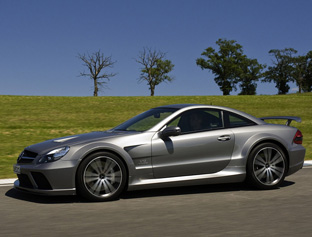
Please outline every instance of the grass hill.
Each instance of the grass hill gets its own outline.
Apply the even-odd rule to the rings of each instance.
[[[140,113],[152,107],[169,104],[188,103],[220,105],[229,107],[244,111],[257,117],[285,115],[292,116],[298,116],[302,118],[302,123],[293,122],[292,125],[298,128],[302,131],[304,137],[304,141],[303,145],[307,148],[306,159],[312,159],[312,93],[306,93],[304,94],[276,95],[272,96],[199,96],[125,97],[52,97],[30,96],[0,96],[0,178],[4,178],[15,177],[12,171],[12,166],[16,161],[19,154],[26,146],[53,138],[99,130],[106,130],[115,126],[139,113]]]

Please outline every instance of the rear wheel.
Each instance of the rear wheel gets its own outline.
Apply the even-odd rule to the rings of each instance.
[[[249,182],[256,187],[260,189],[272,189],[276,188],[283,182],[286,175],[288,164],[287,159],[283,151],[280,147],[275,144],[271,143],[266,143],[258,145],[254,150],[250,153],[248,160],[247,169],[247,177]]]
[[[83,160],[77,171],[77,190],[78,194],[91,201],[108,201],[112,200],[117,199],[124,189],[126,185],[126,170],[125,166],[119,157],[113,154],[106,152],[99,152],[89,156]]]

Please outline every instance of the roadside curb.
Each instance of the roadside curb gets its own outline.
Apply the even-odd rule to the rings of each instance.
[[[305,161],[303,166],[305,167],[310,166],[312,166],[312,160],[307,160],[309,161]]]
[[[14,178],[11,178],[13,179],[0,179],[0,187],[5,186],[9,186],[13,185],[13,183],[18,179]],[[312,160],[307,160],[309,161],[305,161],[303,167],[311,167],[312,165]]]
[[[12,183],[16,182],[14,181],[18,179],[14,178],[12,179],[0,179],[0,187],[3,186],[10,186],[14,184]]]

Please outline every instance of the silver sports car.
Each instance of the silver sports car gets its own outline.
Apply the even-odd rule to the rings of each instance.
[[[78,194],[91,201],[106,201],[118,198],[123,191],[129,190],[218,183],[238,182],[247,181],[259,189],[270,189],[277,188],[283,181],[286,176],[294,173],[302,168],[306,149],[302,145],[302,133],[296,128],[288,126],[292,120],[301,121],[300,117],[268,117],[259,119],[240,111],[224,107],[201,105],[179,104],[158,107],[147,111],[108,131],[101,131],[50,140],[27,147],[20,155],[14,167],[14,171],[19,178],[14,185],[16,189],[44,195],[71,195]],[[286,125],[267,124],[264,119],[286,119]]]

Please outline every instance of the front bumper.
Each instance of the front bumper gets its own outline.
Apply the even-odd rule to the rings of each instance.
[[[76,195],[76,190],[75,188],[71,189],[54,189],[48,190],[42,189],[28,188],[21,186],[20,185],[20,181],[18,180],[17,179],[14,183],[14,188],[17,190],[30,193],[41,195],[54,196],[63,195],[61,196],[72,195]]]
[[[27,192],[44,195],[75,195],[76,193],[75,183],[76,163],[69,161],[60,161],[44,164],[37,165],[29,164],[17,164],[19,172],[17,173],[18,180],[15,181],[14,186],[15,189]]]

